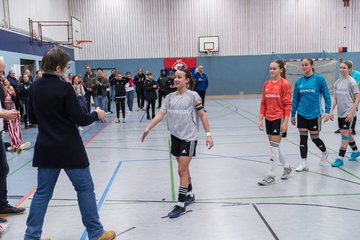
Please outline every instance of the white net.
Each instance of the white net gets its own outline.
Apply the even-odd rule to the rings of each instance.
[[[330,94],[333,94],[334,90],[334,85],[335,81],[339,78],[339,71],[340,59],[332,58],[334,59],[314,59],[313,58],[314,62],[315,73],[321,74],[325,79],[327,83]],[[301,68],[301,61],[300,59],[297,59],[293,60],[285,60],[286,65],[286,78],[289,82],[291,84],[291,88],[293,91],[295,82],[304,74]]]

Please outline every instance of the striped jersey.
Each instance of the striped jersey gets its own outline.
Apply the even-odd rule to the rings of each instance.
[[[265,82],[263,87],[262,94],[262,98],[260,106],[260,114],[263,114],[267,120],[271,121],[283,118],[286,116],[290,116],[291,108],[291,90],[289,82],[286,79],[282,78],[275,82],[273,80],[269,80]]]
[[[199,118],[196,112],[199,110],[203,109],[202,101],[200,97],[197,92],[193,91],[187,89],[182,95],[179,95],[178,92],[174,92],[167,95],[161,107],[160,111],[166,113],[167,119],[168,128],[171,134],[180,139],[187,141],[194,141],[198,139],[199,127]]]
[[[296,112],[302,116],[307,119],[313,119],[319,117],[322,113],[321,99],[323,96],[325,103],[325,113],[329,113],[331,105],[331,100],[328,88],[325,79],[320,74],[314,74],[309,77],[304,76],[297,80],[294,88],[292,106],[291,117],[295,117]]]

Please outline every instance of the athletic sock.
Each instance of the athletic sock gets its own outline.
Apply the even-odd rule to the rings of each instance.
[[[346,152],[346,148],[340,147],[339,152],[339,157],[342,161],[344,157]]]
[[[354,152],[357,152],[358,150],[357,146],[354,140],[353,142],[349,142],[349,145]]]
[[[190,196],[192,197],[193,195],[192,190],[192,186],[191,177],[188,178],[188,183],[187,194],[185,195]]]
[[[291,166],[290,165],[286,159],[286,157],[281,147],[280,146],[279,144],[279,160],[283,167],[287,168]]]
[[[186,196],[187,192],[187,188],[185,187],[180,186],[179,189],[178,197],[178,201],[177,205],[181,207],[185,207]]]
[[[270,162],[270,166],[268,174],[270,176],[274,176],[274,172],[277,166],[277,163],[279,159],[279,143],[274,142],[270,141],[270,155],[271,157]]]

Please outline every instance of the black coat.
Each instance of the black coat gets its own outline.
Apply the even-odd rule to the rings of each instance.
[[[130,79],[123,77],[122,80],[116,80],[115,83],[115,98],[124,98],[126,95],[126,91],[125,87],[126,83],[128,83]]]
[[[144,87],[144,83],[146,79],[144,74],[143,73],[140,75],[137,74],[134,78],[134,83],[136,86],[136,91],[140,92],[143,91]]]
[[[157,88],[157,83],[156,81],[151,79],[152,80],[146,79],[144,83],[145,93],[145,99],[148,101],[156,100],[157,99],[157,95],[156,91],[158,87]],[[154,89],[155,84],[156,86]]]
[[[59,77],[54,75],[44,74],[43,77],[33,82],[30,87],[28,93],[28,109],[29,119],[31,123],[38,124],[38,133],[34,149],[33,163],[33,167],[59,168],[84,168],[90,165],[77,125],[86,126],[97,120],[98,116],[96,112],[89,113],[85,113],[81,108],[72,85]]]

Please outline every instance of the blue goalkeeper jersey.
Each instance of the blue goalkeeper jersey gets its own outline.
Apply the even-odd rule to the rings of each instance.
[[[321,101],[321,97],[323,97],[325,102],[325,113],[329,113],[331,105],[331,100],[328,88],[324,77],[318,74],[314,74],[308,78],[304,76],[297,80],[294,88],[292,106],[291,117],[295,117],[296,112],[302,116],[307,119],[313,119],[321,116],[322,112]]]

